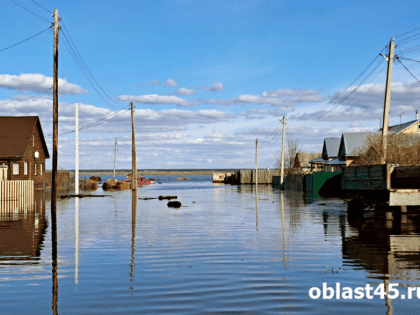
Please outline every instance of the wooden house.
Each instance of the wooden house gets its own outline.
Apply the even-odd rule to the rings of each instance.
[[[330,170],[328,171],[341,171],[345,167],[350,166],[359,153],[359,150],[363,148],[367,139],[372,136],[376,134],[373,132],[354,132],[352,133],[343,133],[340,142],[337,158],[330,160],[332,161],[325,162],[324,166]]]
[[[322,171],[331,172],[335,170],[328,165],[325,165],[325,163],[334,159],[338,157],[338,152],[341,138],[325,138],[324,141],[323,145],[322,154],[321,156],[309,161],[311,165],[311,171],[315,172]]]
[[[40,121],[38,116],[2,116],[0,119],[0,168],[7,170],[7,180],[34,180],[35,188],[42,188],[43,176],[45,173],[45,160],[50,157],[43,133]]]
[[[388,131],[388,133],[394,134],[398,134],[403,133],[403,134],[412,133],[419,133],[420,131],[420,122],[418,119],[411,121],[397,125],[389,126]],[[382,128],[378,130],[378,132],[382,132]]]

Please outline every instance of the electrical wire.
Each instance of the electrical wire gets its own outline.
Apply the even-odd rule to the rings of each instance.
[[[61,34],[63,34],[65,41],[63,41],[67,50],[68,50],[71,56],[82,73],[95,91],[101,98],[101,99],[111,107],[115,109],[119,109],[115,105],[110,103],[98,90],[86,72],[85,68],[83,67],[81,63],[70,44],[64,32]]]
[[[40,19],[48,23],[50,23],[52,22],[48,20],[37,14],[30,10],[13,0],[9,0],[9,2],[10,2],[17,6],[23,10]]]
[[[99,84],[87,66],[80,54],[77,48],[72,39],[70,34],[67,29],[63,21],[62,20],[62,24],[67,35],[68,36],[71,43],[81,63],[90,77],[93,81],[104,94],[110,99],[112,99],[104,90]]]
[[[123,108],[100,119],[96,121],[81,127],[77,129],[81,131],[100,125],[118,117],[125,113],[125,112],[130,110],[130,108],[126,108],[132,105],[128,105]],[[61,136],[76,132],[76,128],[74,130],[59,134]],[[50,139],[53,137],[50,135],[46,137],[46,139]],[[116,114],[120,112],[122,113],[118,114]]]
[[[408,68],[404,65],[400,59],[399,57],[398,60],[403,67],[408,71],[410,75],[420,83],[420,81]]]
[[[348,85],[346,89],[344,89],[330,100],[324,105],[319,109],[307,114],[310,115],[315,116],[322,112],[325,109],[330,105],[335,103],[341,97],[354,85],[354,83],[358,81],[366,72],[375,62],[379,57],[379,53],[358,76]],[[385,46],[380,53],[382,53],[386,48]],[[373,72],[379,66],[377,65],[374,69]],[[382,59],[379,63],[379,65],[382,61]],[[371,72],[368,76],[371,75],[372,71]],[[308,125],[309,123],[305,124],[303,125]],[[337,107],[336,105],[333,109]],[[365,80],[367,79],[366,77]],[[360,83],[359,86],[361,85]]]
[[[413,32],[417,30],[420,30],[420,28],[415,28],[417,29],[414,29],[408,32],[395,36],[394,37],[394,38],[406,35]]]
[[[47,12],[51,14],[53,14],[53,12],[47,9],[43,6],[37,2],[33,0],[31,0],[31,1],[41,8]]]
[[[362,80],[362,82],[348,94],[330,110],[317,117],[311,121],[309,121],[305,124],[300,125],[304,126],[315,123],[313,122],[319,120],[326,115],[331,112],[345,101],[363,85],[366,81],[376,70],[383,61],[382,59],[381,62],[376,65],[374,69],[370,72],[366,78]],[[328,103],[331,103],[338,98],[334,98],[333,100]],[[371,80],[372,82],[380,72]],[[341,93],[341,94],[345,94],[343,93],[348,90],[348,88]],[[359,92],[356,96],[360,94],[362,92]],[[320,111],[316,113],[321,113]]]
[[[29,37],[23,40],[12,45],[7,47],[0,50],[0,52],[2,52],[9,49],[14,47],[27,41],[43,33],[49,29],[50,29],[53,27],[51,26],[41,31],[36,34]]]

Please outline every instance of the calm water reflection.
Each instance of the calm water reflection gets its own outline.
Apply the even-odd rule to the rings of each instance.
[[[268,186],[236,186],[212,185],[210,176],[191,176],[188,182],[178,182],[175,176],[159,176],[156,180],[162,184],[139,188],[138,197],[156,197],[160,195],[176,195],[183,206],[179,209],[167,208],[167,201],[151,200],[138,200],[131,191],[105,192],[108,197],[58,200],[56,219],[50,211],[50,202],[42,195],[36,195],[33,209],[8,212],[2,211],[0,218],[0,292],[1,314],[239,314],[321,314],[330,313],[353,314],[389,314],[414,313],[419,305],[417,298],[410,300],[395,299],[327,300],[309,298],[308,292],[311,287],[322,287],[323,282],[334,288],[336,283],[353,288],[384,283],[399,283],[401,292],[411,286],[420,286],[420,237],[420,217],[415,215],[397,217],[391,226],[379,215],[368,213],[362,218],[347,218],[345,201],[334,199],[322,200],[293,191],[284,192]],[[104,194],[100,188],[95,194]]]

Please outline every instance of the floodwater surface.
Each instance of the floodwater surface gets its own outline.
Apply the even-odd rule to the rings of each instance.
[[[153,176],[157,184],[138,188],[138,198],[156,198],[160,195],[177,196],[182,208],[169,208],[166,200],[133,200],[131,191],[104,191],[100,188],[91,194],[107,196],[102,198],[58,199],[56,223],[51,216],[49,199],[41,194],[36,194],[36,207],[34,211],[0,211],[0,314],[327,314],[401,314],[416,313],[420,304],[415,291],[420,284],[420,255],[419,221],[416,215],[395,219],[390,225],[373,212],[362,218],[347,218],[347,203],[339,199],[316,200],[297,192],[289,191],[283,192],[270,186],[235,186],[211,183],[211,176],[188,176],[190,181],[177,181],[177,176]],[[401,296],[393,299],[382,298],[376,288],[393,283]],[[372,286],[371,298],[349,298],[348,291]],[[331,287],[324,297],[313,298],[323,286]],[[408,299],[407,290],[413,288],[412,298]],[[340,293],[347,286],[347,296]],[[341,291],[336,295],[338,285]]]

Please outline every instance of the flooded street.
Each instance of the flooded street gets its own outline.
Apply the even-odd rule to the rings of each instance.
[[[308,293],[312,287],[322,288],[324,282],[335,290],[337,285],[354,289],[369,284],[375,289],[380,284],[395,283],[400,295],[407,292],[409,287],[420,287],[419,224],[417,216],[394,222],[394,227],[386,229],[384,221],[377,218],[347,218],[347,203],[338,199],[314,200],[298,192],[280,190],[267,185],[258,187],[257,194],[253,186],[234,186],[211,183],[211,176],[188,176],[190,181],[177,181],[177,176],[155,176],[156,184],[138,188],[138,198],[166,195],[177,196],[182,205],[179,209],[167,207],[167,200],[137,200],[137,207],[132,208],[131,191],[104,191],[100,188],[92,194],[106,194],[105,198],[59,199],[57,206],[57,240],[53,238],[49,200],[43,195],[36,195],[37,208],[35,213],[10,214],[3,211],[0,218],[0,294],[1,314],[327,314],[396,314],[415,313],[420,304],[415,291],[412,298],[381,299],[379,295],[359,299],[311,298]]]

